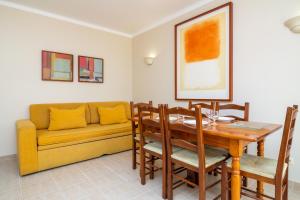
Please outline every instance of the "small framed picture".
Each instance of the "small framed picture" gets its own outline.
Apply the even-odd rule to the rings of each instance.
[[[98,58],[85,56],[78,56],[78,81],[81,82],[99,83],[103,83],[104,81],[104,61],[102,58]]]
[[[49,51],[42,50],[42,80],[49,81],[65,81],[72,82],[73,80],[73,55],[69,54],[62,53]]]

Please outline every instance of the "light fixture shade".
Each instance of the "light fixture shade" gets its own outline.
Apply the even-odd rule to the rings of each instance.
[[[154,57],[146,57],[145,56],[144,61],[147,65],[152,65],[154,61]]]
[[[300,34],[300,16],[295,16],[297,17],[294,17],[288,20],[284,23],[286,27],[290,29],[292,32]]]

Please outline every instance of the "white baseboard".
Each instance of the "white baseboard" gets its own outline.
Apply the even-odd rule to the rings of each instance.
[[[17,157],[16,154],[12,154],[10,155],[0,156],[0,161],[3,160],[17,159],[15,158]]]

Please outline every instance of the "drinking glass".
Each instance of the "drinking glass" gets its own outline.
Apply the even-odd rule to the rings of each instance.
[[[216,121],[219,117],[219,112],[218,111],[214,109],[215,110],[210,110],[206,112],[206,116],[208,117],[210,122],[212,122],[211,125],[216,125]]]
[[[216,121],[219,117],[219,112],[216,110],[212,110],[211,113],[212,111],[211,116],[213,123],[213,125],[216,125]]]

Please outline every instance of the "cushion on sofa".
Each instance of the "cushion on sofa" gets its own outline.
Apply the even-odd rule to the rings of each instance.
[[[77,108],[82,105],[85,106],[85,113],[86,121],[89,125],[90,121],[90,114],[88,104],[84,103],[59,103],[57,104],[34,104],[30,105],[30,119],[35,125],[37,129],[37,130],[42,129],[46,129],[49,127],[50,117],[50,107],[58,108],[63,109],[72,109]]]
[[[99,137],[107,135],[111,135],[113,137],[114,134],[116,134],[124,132],[131,132],[131,124],[129,120],[125,123],[108,125],[92,124],[86,126],[88,127],[82,128],[73,129],[54,131],[50,131],[46,129],[40,130],[37,131],[38,143],[38,145],[48,145],[57,144],[61,143],[74,142],[78,141],[79,142],[94,138],[96,139]]]
[[[88,103],[88,105],[90,113],[90,119],[91,119],[90,123],[94,124],[95,123],[100,123],[100,119],[98,111],[98,107],[114,107],[119,105],[123,105],[124,106],[126,111],[127,119],[130,119],[131,114],[130,113],[130,106],[128,102],[121,101],[118,101],[114,102],[94,102]]]
[[[117,105],[119,106],[111,107],[98,107],[98,111],[100,119],[100,124],[103,125],[114,124],[123,123],[127,121],[128,121],[125,110],[125,107],[122,105]]]
[[[72,109],[59,109],[51,107],[50,110],[50,122],[48,130],[52,131],[59,130],[77,128],[87,127],[87,123],[85,117],[85,106],[79,106],[78,108]]]

